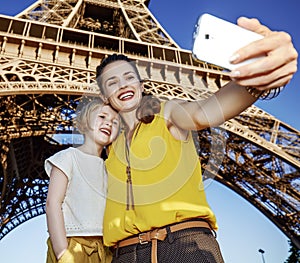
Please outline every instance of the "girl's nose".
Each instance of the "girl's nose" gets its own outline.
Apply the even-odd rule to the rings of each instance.
[[[110,121],[106,121],[105,124],[106,125],[110,127],[112,126],[112,122]]]

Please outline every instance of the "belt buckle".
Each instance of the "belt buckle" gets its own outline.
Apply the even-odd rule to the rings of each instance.
[[[147,239],[146,241],[143,241],[143,236],[147,235],[145,234],[147,233],[142,233],[138,235],[139,242],[142,246],[143,245],[148,243]]]

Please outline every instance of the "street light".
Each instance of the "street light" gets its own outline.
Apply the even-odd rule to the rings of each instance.
[[[258,252],[262,254],[262,259],[263,263],[265,263],[264,255],[265,251],[261,249],[259,249]]]

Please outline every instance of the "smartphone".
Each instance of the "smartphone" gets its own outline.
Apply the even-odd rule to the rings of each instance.
[[[196,59],[216,65],[228,70],[232,70],[237,67],[252,62],[257,59],[262,57],[252,58],[237,64],[230,63],[229,59],[234,53],[234,52],[252,42],[263,38],[263,36],[254,32],[245,29],[237,25],[206,13],[200,16],[195,27],[193,38],[193,47],[192,51],[193,55]]]

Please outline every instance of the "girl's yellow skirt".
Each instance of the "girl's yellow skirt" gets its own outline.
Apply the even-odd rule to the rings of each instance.
[[[110,263],[112,259],[112,255],[108,248],[103,246],[103,241],[101,237],[68,237],[68,247],[67,249],[59,260],[57,260],[53,250],[50,238],[48,238],[47,243],[48,247],[46,263]]]

